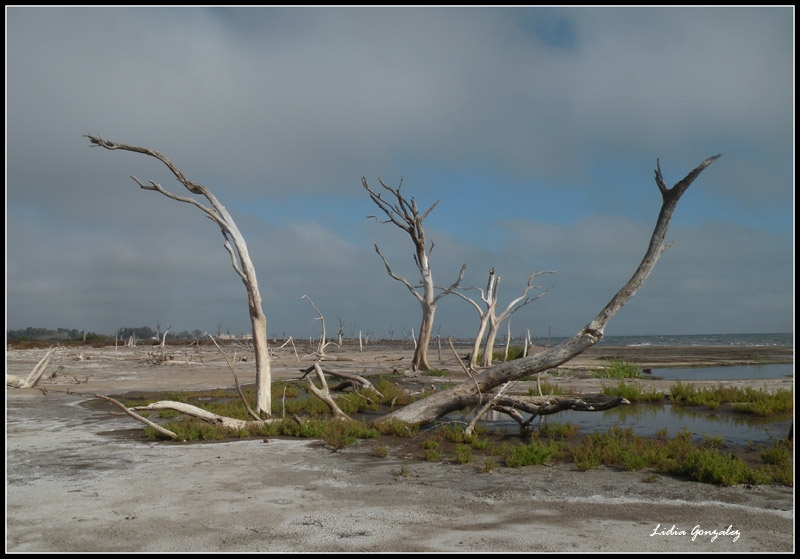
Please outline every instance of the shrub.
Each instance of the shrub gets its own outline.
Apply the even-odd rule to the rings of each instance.
[[[386,446],[379,443],[376,443],[373,448],[373,454],[378,457],[384,458],[388,456],[388,450]]]
[[[418,426],[411,426],[403,422],[393,419],[380,421],[374,424],[374,426],[381,434],[386,435],[408,438],[413,437],[418,432],[419,428]]]
[[[464,444],[457,444],[454,450],[454,455],[456,462],[460,464],[464,464],[472,462],[472,447],[468,445]]]
[[[712,483],[727,486],[737,485],[745,483],[764,483],[767,479],[763,473],[754,471],[741,458],[721,454],[715,449],[694,450],[688,457],[682,469],[682,473],[695,480],[707,483]]]
[[[409,392],[399,387],[386,378],[381,378],[372,384],[384,397],[381,403],[390,407],[407,405],[412,401]]]
[[[470,443],[473,437],[465,435],[464,429],[459,423],[449,423],[442,425],[441,430],[445,439],[455,443]]]
[[[561,445],[555,441],[542,442],[534,440],[529,444],[512,447],[505,459],[506,465],[510,467],[518,467],[532,465],[541,465],[558,455],[561,450]]]
[[[546,423],[540,424],[538,431],[539,436],[540,436],[552,439],[566,439],[576,435],[580,428],[581,427],[570,422],[565,423]]]
[[[789,451],[785,442],[781,441],[776,441],[776,443],[771,447],[762,451],[760,455],[762,459],[768,464],[779,465],[783,465],[790,464],[792,460],[792,455]]]
[[[424,460],[432,462],[438,462],[441,458],[441,450],[437,448],[430,448],[425,451],[423,458]]]

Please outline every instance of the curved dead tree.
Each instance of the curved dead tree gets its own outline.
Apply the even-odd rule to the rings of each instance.
[[[148,184],[141,183],[136,177],[130,176],[142,189],[156,191],[174,200],[191,204],[199,209],[220,228],[224,239],[224,247],[231,257],[233,268],[242,281],[247,292],[249,312],[252,328],[256,365],[256,411],[267,417],[271,417],[271,372],[267,339],[267,326],[255,272],[245,241],[229,212],[216,198],[210,189],[201,184],[188,180],[177,166],[157,150],[112,142],[90,134],[86,134],[92,145],[111,150],[120,150],[140,153],[154,158],[166,165],[178,181],[192,194],[202,196],[209,202],[211,206],[205,206],[193,198],[177,195],[164,189],[159,183],[150,180]]]
[[[668,188],[663,178],[658,160],[655,172],[655,180],[662,197],[661,209],[646,252],[643,259],[630,279],[592,321],[570,338],[558,345],[531,356],[497,365],[456,386],[412,403],[385,416],[380,420],[395,420],[414,425],[429,423],[451,412],[473,406],[492,396],[491,390],[510,381],[558,367],[599,342],[603,338],[605,327],[618,310],[635,295],[654,268],[661,255],[671,245],[664,242],[669,223],[680,198],[701,172],[722,155],[717,154],[705,160],[672,188]]]

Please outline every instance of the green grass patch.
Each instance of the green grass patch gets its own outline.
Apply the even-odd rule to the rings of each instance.
[[[407,438],[415,437],[419,430],[419,426],[414,426],[392,419],[387,420],[382,420],[374,423],[375,428],[382,434],[385,435]]]
[[[605,367],[601,369],[596,369],[591,372],[590,376],[593,378],[639,378],[643,375],[641,369],[635,364],[622,361],[612,361]]]
[[[378,391],[383,395],[383,399],[381,403],[391,408],[398,407],[402,407],[411,403],[412,399],[409,392],[399,387],[388,379],[383,377],[376,380],[373,384]]]
[[[793,466],[785,453],[770,449],[765,452],[767,457],[776,461],[760,467],[750,466],[742,459],[720,451],[720,447],[724,441],[716,437],[706,437],[700,447],[694,444],[690,432],[683,430],[673,439],[666,438],[666,431],[659,432],[655,438],[636,437],[630,428],[626,429],[615,427],[604,433],[593,433],[584,437],[583,442],[570,452],[578,469],[586,470],[602,465],[615,466],[634,471],[647,468],[662,473],[684,476],[697,481],[725,486],[744,484],[765,484],[770,483],[793,484]]]
[[[771,475],[762,470],[755,470],[748,466],[742,459],[725,454],[720,453],[718,449],[703,449],[691,452],[687,457],[685,463],[682,467],[680,473],[701,482],[729,486],[745,484],[769,483]]]
[[[443,424],[440,428],[442,434],[445,439],[455,443],[470,443],[474,435],[468,436],[464,433],[464,426],[459,423],[450,423],[446,424]]]
[[[544,464],[558,456],[562,450],[563,444],[558,442],[549,440],[545,442],[535,439],[528,444],[524,445],[519,445],[509,448],[507,455],[505,457],[505,462],[508,467],[519,467]]]
[[[508,432],[496,430],[489,435],[486,423],[479,423],[470,437],[464,434],[465,421],[452,420],[425,431],[417,457],[433,463],[446,459],[462,464],[478,462],[483,473],[494,471],[501,459],[507,467],[519,467],[556,461],[570,461],[584,471],[604,464],[633,471],[648,470],[652,474],[678,475],[706,483],[724,485],[770,483],[793,485],[794,479],[792,444],[782,441],[761,450],[754,444],[741,455],[747,462],[723,451],[724,439],[706,435],[702,441],[693,441],[691,432],[685,429],[670,439],[666,429],[658,429],[653,437],[638,437],[629,429],[614,428],[605,433],[579,434],[580,427],[571,423],[542,422],[536,430],[510,444]],[[278,382],[273,387],[273,416],[285,418],[257,427],[232,430],[169,410],[150,411],[150,416],[155,417],[183,441],[215,441],[254,437],[284,437],[322,440],[330,448],[341,449],[358,441],[382,436],[409,439],[419,436],[420,428],[394,420],[354,421],[333,420],[326,405],[308,393],[304,382]],[[735,411],[758,415],[768,415],[793,410],[793,390],[782,389],[773,394],[750,388],[739,389],[719,386],[697,390],[694,385],[677,382],[670,391],[669,398],[676,405],[717,405],[728,402]],[[364,413],[374,418],[383,411],[406,405],[412,401],[409,392],[396,387],[389,378],[377,378],[374,384],[378,391],[362,390],[338,393],[333,397],[347,415]],[[220,415],[251,420],[235,391],[216,389],[196,392],[150,394],[126,398],[127,406],[142,406],[155,401],[170,400],[191,404]],[[602,389],[605,395],[625,397],[630,401],[656,402],[665,395],[643,388],[646,384],[620,381],[615,386]],[[375,443],[371,452],[376,458],[389,455],[386,445]],[[145,426],[145,436],[155,439],[164,439],[163,435]],[[245,395],[250,402],[255,397],[253,387],[247,387]]]
[[[652,388],[646,390],[641,383],[627,383],[621,379],[616,386],[602,386],[602,393],[609,396],[624,398],[631,402],[657,402],[664,399],[665,394]]]
[[[379,433],[377,429],[364,422],[356,421],[334,420],[325,422],[321,438],[327,445],[335,449],[339,449],[354,444],[360,439],[376,438]]]
[[[670,390],[670,400],[675,404],[691,406],[704,406],[714,410],[724,403],[730,403],[733,409],[740,412],[764,417],[793,409],[793,390],[780,388],[774,393],[770,393],[765,390],[757,390],[750,387],[741,388],[718,385],[714,387],[698,389],[695,385],[689,384],[685,385],[678,381]]]
[[[471,463],[473,459],[473,450],[471,446],[466,444],[457,444],[453,450],[455,461],[459,464],[464,464]]]
[[[533,433],[533,436],[547,438],[557,440],[561,440],[570,438],[574,436],[578,433],[580,426],[567,421],[566,423],[543,423],[540,425],[538,430]]]

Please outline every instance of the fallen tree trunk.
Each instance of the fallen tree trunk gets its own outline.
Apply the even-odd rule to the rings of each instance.
[[[272,419],[258,420],[242,420],[218,415],[198,407],[183,403],[174,401],[158,401],[145,406],[136,406],[132,408],[126,408],[128,411],[133,410],[160,410],[169,409],[194,417],[198,418],[213,424],[217,424],[232,430],[250,429],[252,428],[256,429],[273,421]],[[101,399],[111,400],[107,397],[96,395]]]

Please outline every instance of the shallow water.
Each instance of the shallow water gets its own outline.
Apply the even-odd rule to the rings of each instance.
[[[751,442],[762,445],[771,445],[778,439],[787,437],[792,421],[792,413],[788,412],[766,418],[736,412],[711,410],[699,407],[690,407],[667,404],[653,404],[639,403],[598,412],[567,411],[533,420],[534,427],[542,423],[554,425],[571,423],[580,427],[579,433],[606,432],[614,427],[629,428],[638,436],[653,437],[660,430],[666,429],[668,437],[672,438],[684,429],[689,430],[697,441],[708,437],[721,437],[729,444],[747,444]],[[518,424],[502,414],[493,412],[484,424],[491,430],[498,428],[512,432],[518,432]]]
[[[581,432],[604,432],[615,426],[632,429],[636,435],[652,437],[658,430],[667,429],[667,434],[671,438],[684,429],[688,429],[696,439],[711,437],[723,437],[726,442],[733,444],[746,444],[751,441],[762,444],[772,444],[776,438],[783,438],[788,434],[792,419],[791,412],[765,418],[734,412],[712,410],[700,407],[691,407],[667,404],[642,404],[623,406],[600,412],[586,412],[566,411],[542,420],[551,423],[565,423],[570,422],[581,427]]]
[[[706,437],[723,437],[728,444],[747,444],[751,442],[763,445],[772,445],[775,440],[786,436],[792,423],[792,411],[765,418],[733,411],[727,405],[716,410],[700,407],[667,404],[635,403],[599,412],[567,411],[534,420],[534,425],[540,421],[556,424],[572,423],[579,426],[582,432],[605,432],[614,427],[631,428],[636,435],[651,437],[659,430],[667,429],[668,436],[672,437],[684,429],[689,430],[695,439],[701,440]],[[742,366],[675,368],[658,368],[643,376],[681,381],[706,380],[774,379],[794,376],[794,364],[771,364],[760,366]],[[491,428],[502,428],[515,433],[519,425],[503,414],[495,413],[487,424]]]

